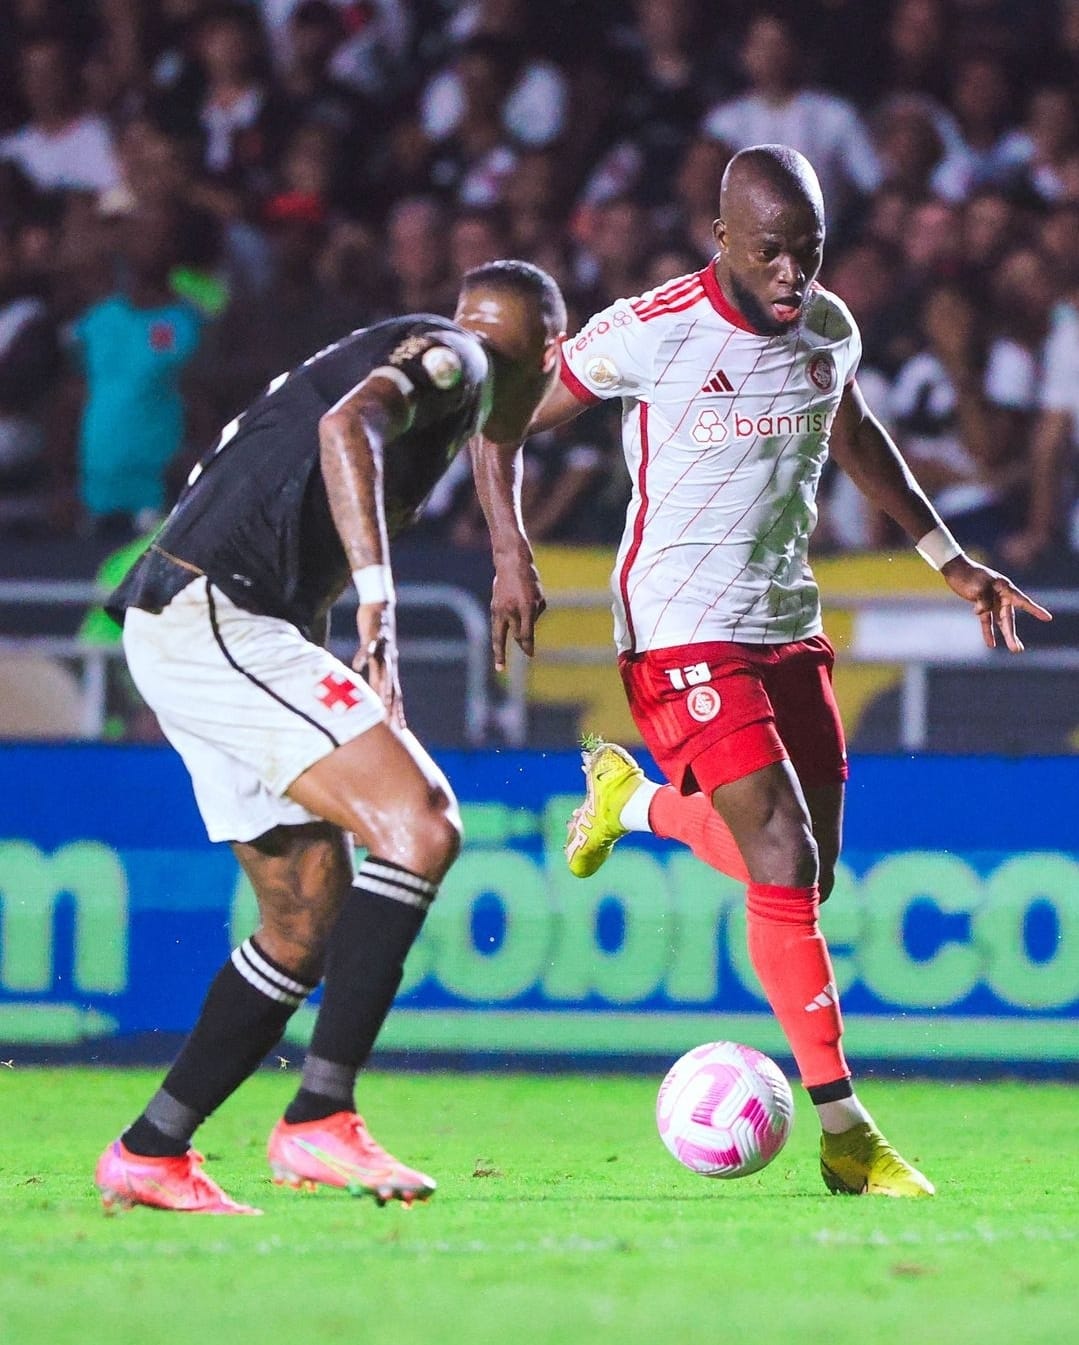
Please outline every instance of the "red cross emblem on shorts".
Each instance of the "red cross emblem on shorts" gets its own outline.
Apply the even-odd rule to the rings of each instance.
[[[316,686],[322,690],[316,692],[316,696],[330,711],[343,713],[353,708],[363,700],[362,694],[352,681],[330,672]]]

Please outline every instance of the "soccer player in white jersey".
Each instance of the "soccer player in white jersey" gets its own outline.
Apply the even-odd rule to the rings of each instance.
[[[855,1095],[841,1043],[842,1024],[829,953],[818,923],[818,906],[831,890],[840,841],[846,762],[843,733],[830,681],[834,653],[822,630],[819,594],[806,559],[820,474],[829,451],[873,503],[895,519],[954,591],[972,604],[990,646],[998,629],[1010,651],[1023,649],[1014,625],[1017,607],[1047,621],[1048,613],[1001,575],[970,560],[948,532],[857,389],[860,336],[846,305],[816,283],[825,234],[823,199],[810,162],[787,146],[761,144],[734,156],[722,180],[714,262],[638,298],[619,299],[563,344],[562,378],[534,417],[532,432],[561,424],[598,399],[621,397],[624,449],[634,487],[612,581],[619,666],[636,724],[670,785],[655,785],[620,747],[597,741],[584,753],[588,796],[571,823],[566,857],[577,876],[593,874],[625,831],[639,829],[685,841],[707,863],[747,881],[747,931],[751,960],[821,1118],[821,1173],[832,1192],[916,1196],[933,1195],[933,1185],[886,1142]]]

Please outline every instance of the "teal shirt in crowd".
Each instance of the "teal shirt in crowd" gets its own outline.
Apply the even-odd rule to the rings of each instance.
[[[73,335],[88,386],[80,430],[80,492],[86,508],[94,515],[162,509],[165,502],[165,469],[183,444],[184,422],[180,383],[181,373],[198,349],[203,319],[194,308],[180,301],[149,309],[134,307],[124,295],[113,295],[88,309],[74,324]]]

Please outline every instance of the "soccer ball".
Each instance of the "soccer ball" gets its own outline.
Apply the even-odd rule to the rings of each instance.
[[[759,1171],[773,1159],[787,1141],[793,1118],[793,1098],[787,1079],[772,1059],[751,1047],[731,1042],[717,1042],[700,1045],[679,1058],[667,1073],[659,1090],[656,1112],[660,1137],[675,1158],[694,1173],[715,1178],[737,1178]]]

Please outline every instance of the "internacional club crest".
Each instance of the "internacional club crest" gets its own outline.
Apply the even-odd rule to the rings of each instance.
[[[686,697],[686,709],[692,719],[699,723],[707,723],[714,719],[718,714],[721,708],[721,699],[719,694],[712,686],[704,685],[693,689]]]
[[[811,357],[807,365],[807,375],[810,382],[819,392],[826,393],[832,390],[836,381],[836,374],[834,360],[828,352],[820,352]]]

